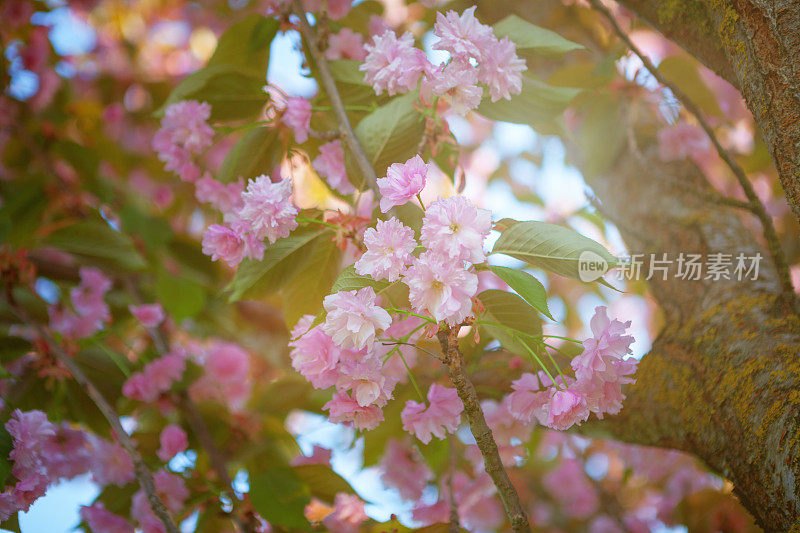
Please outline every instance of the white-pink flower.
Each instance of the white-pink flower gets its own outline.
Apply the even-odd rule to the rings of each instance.
[[[381,196],[380,203],[381,212],[385,213],[395,206],[403,205],[412,199],[424,189],[426,182],[428,166],[418,154],[403,163],[394,163],[388,168],[386,177],[378,178],[377,182]]]
[[[473,263],[482,263],[485,259],[483,244],[485,239],[491,231],[491,213],[487,210],[476,208],[465,196],[457,195],[447,198],[438,200],[429,206],[424,217],[421,232],[421,241],[428,249],[455,261],[467,261]]]
[[[387,30],[381,35],[376,35],[373,39],[373,43],[364,46],[368,53],[364,63],[358,69],[365,72],[365,81],[373,87],[376,93],[380,95],[384,91],[391,95],[415,89],[419,79],[429,64],[423,51],[414,47],[414,37],[408,32],[404,33],[399,39],[393,31]]]
[[[481,61],[492,48],[492,44],[496,40],[491,27],[480,23],[473,15],[477,7],[473,6],[463,12],[460,16],[454,11],[448,11],[445,16],[441,12],[437,13],[437,20],[434,26],[434,34],[441,39],[433,45],[434,49],[447,51],[457,60],[467,61],[471,58]]]
[[[242,195],[244,204],[237,213],[242,222],[246,223],[253,236],[259,240],[267,239],[273,244],[277,239],[287,237],[297,226],[296,218],[298,211],[291,200],[292,190],[292,182],[288,179],[273,183],[268,175],[262,175],[249,181],[246,192]]]
[[[422,495],[427,484],[434,479],[433,473],[416,450],[410,444],[407,437],[404,441],[391,439],[387,442],[384,454],[380,462],[381,480],[386,486],[397,489],[403,499],[408,500],[418,500]]]
[[[244,182],[240,179],[236,182],[225,184],[218,181],[207,174],[195,182],[195,196],[198,201],[212,204],[213,207],[223,213],[229,212],[240,207],[242,199],[241,197],[244,190]]]
[[[157,327],[164,320],[165,314],[162,306],[158,303],[154,303],[152,304],[145,304],[137,306],[129,305],[129,309],[132,315],[144,326],[150,328]]]
[[[171,460],[177,454],[186,451],[188,444],[188,440],[186,432],[179,426],[175,424],[168,424],[162,431],[159,438],[160,447],[156,454],[161,460],[166,462]]]
[[[516,44],[505,37],[498,41],[495,41],[491,48],[484,57],[479,67],[479,80],[489,88],[491,99],[494,102],[502,98],[510,99],[512,94],[517,94],[521,92],[523,79],[521,74],[527,69],[525,61],[516,56]]]
[[[134,528],[124,518],[105,509],[102,503],[98,502],[88,506],[82,506],[80,512],[80,517],[87,525],[92,532],[115,533],[134,533]]]
[[[401,413],[401,419],[405,430],[414,435],[421,441],[426,444],[430,442],[433,435],[442,440],[447,433],[454,433],[460,424],[463,405],[455,389],[447,388],[434,383],[429,388],[427,395],[430,406],[426,408],[425,404],[409,400]]]
[[[308,138],[308,133],[310,129],[310,122],[312,110],[311,102],[301,97],[291,97],[287,99],[286,106],[282,119],[283,122],[293,130],[295,141],[299,144],[304,143]]]
[[[341,348],[360,350],[374,343],[376,331],[388,328],[391,323],[391,318],[387,311],[376,304],[376,295],[373,288],[368,286],[355,291],[343,291],[324,297],[323,305],[327,314],[323,329],[333,340]]]
[[[407,270],[404,280],[409,288],[409,300],[413,308],[419,312],[428,313],[437,321],[443,321],[452,326],[458,325],[472,313],[472,297],[476,292],[478,282],[476,275],[468,271],[460,264],[429,250],[419,256]]]
[[[417,246],[412,229],[404,225],[394,217],[387,221],[378,220],[376,227],[367,229],[364,234],[364,243],[367,250],[355,264],[355,269],[358,274],[370,276],[376,280],[385,279],[393,282],[397,280],[406,267],[412,260],[412,253]]]
[[[374,404],[365,407],[360,405],[356,400],[350,397],[347,393],[338,392],[333,395],[332,399],[323,406],[323,409],[329,411],[329,418],[331,422],[338,423],[343,423],[360,430],[371,430],[378,426],[384,418],[381,408]]]
[[[322,176],[326,179],[327,183],[333,188],[342,194],[346,195],[355,192],[355,188],[348,179],[344,163],[344,152],[339,140],[335,140],[320,146],[320,155],[315,158],[312,163],[313,168]]]
[[[508,403],[508,409],[513,417],[525,423],[529,423],[534,417],[543,425],[547,422],[547,406],[552,394],[548,387],[553,383],[543,371],[539,371],[538,376],[530,373],[525,373],[518,379],[512,382],[511,388],[515,391],[507,395]]]
[[[395,382],[385,376],[382,372],[382,362],[376,355],[370,355],[362,358],[349,358],[340,363],[339,370],[340,374],[336,386],[338,391],[350,391],[353,397],[360,406],[365,407],[373,404],[383,407],[392,396]]]
[[[421,91],[425,103],[432,102],[432,97],[439,97],[449,104],[451,111],[455,114],[463,116],[469,111],[476,108],[480,104],[483,93],[483,89],[477,85],[479,79],[478,74],[478,68],[465,61],[453,61],[442,68],[434,70],[423,80]]]
[[[311,383],[314,388],[323,389],[333,386],[339,378],[337,366],[343,352],[323,330],[321,326],[317,326],[308,331],[302,331],[302,326],[299,322],[292,332],[293,340],[288,345],[293,348],[290,353],[292,367]],[[314,317],[310,317],[312,322]]]
[[[344,26],[338,33],[330,35],[328,39],[328,47],[325,52],[326,58],[330,60],[351,59],[361,61],[365,59],[367,53],[364,47],[363,40],[363,36]]]
[[[364,510],[364,502],[357,496],[344,493],[337,493],[334,502],[334,512],[326,517],[323,521],[324,526],[332,533],[358,533],[361,524],[369,519]]]
[[[550,400],[546,425],[552,429],[561,430],[566,430],[576,424],[579,425],[588,418],[590,413],[587,404],[586,398],[578,391],[570,388],[560,390],[556,390],[553,394]]]
[[[584,349],[581,354],[572,359],[571,365],[578,380],[590,380],[596,376],[604,381],[617,381],[619,376],[618,365],[624,356],[631,353],[630,345],[634,342],[634,337],[624,334],[627,328],[631,325],[630,321],[624,322],[609,319],[606,306],[596,306],[594,317],[589,321],[593,336],[583,342]]]
[[[221,260],[227,263],[229,266],[234,267],[241,263],[244,256],[244,240],[238,233],[223,225],[214,224],[209,226],[203,234],[202,241],[202,252],[206,255],[211,256],[212,261]]]

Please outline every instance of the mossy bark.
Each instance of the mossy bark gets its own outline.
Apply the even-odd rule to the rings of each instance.
[[[681,252],[708,255],[716,253],[764,256],[757,280],[681,280],[673,264],[666,280],[657,275],[649,284],[665,314],[666,326],[642,361],[623,412],[604,422],[611,435],[630,442],[674,448],[694,453],[734,483],[735,492],[766,531],[788,531],[800,518],[800,318],[784,312],[777,300],[778,286],[775,273],[759,244],[734,210],[703,200],[713,192],[698,168],[689,163],[664,164],[658,160],[655,147],[648,146],[641,155],[623,154],[618,165],[591,184],[604,208],[613,214],[632,253],[666,253],[674,260]]]

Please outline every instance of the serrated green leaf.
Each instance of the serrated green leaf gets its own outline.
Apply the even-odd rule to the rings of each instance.
[[[524,261],[532,265],[566,277],[580,279],[578,268],[581,255],[585,252],[592,252],[607,262],[610,268],[617,264],[617,259],[612,255],[599,243],[582,235],[571,229],[553,224],[533,221],[515,223],[503,232],[493,247],[492,253],[501,253]]]
[[[386,280],[375,280],[369,276],[363,276],[357,273],[354,266],[350,265],[343,270],[336,279],[331,289],[331,294],[341,291],[345,291],[358,290],[364,287],[371,286],[375,291],[378,294],[390,286],[390,282]]]
[[[206,295],[203,287],[191,280],[184,277],[175,277],[161,269],[157,276],[155,290],[158,301],[162,303],[165,309],[177,323],[185,319],[194,317],[203,310],[206,300]]]
[[[269,57],[270,45],[279,28],[279,20],[256,14],[251,14],[232,25],[221,35],[213,54],[207,65],[236,65],[246,68],[252,69],[256,72],[265,74]]]
[[[493,26],[495,35],[499,38],[507,37],[514,42],[519,49],[531,49],[542,55],[561,55],[570,51],[586,48],[577,43],[568,40],[556,33],[528,22],[513,14],[508,16]]]
[[[223,183],[235,181],[240,178],[247,180],[263,174],[269,174],[280,162],[283,156],[283,147],[280,142],[278,128],[258,127],[248,131],[236,143],[227,154],[220,168],[217,179]]]
[[[489,266],[488,269],[498,276],[531,305],[552,320],[554,320],[547,305],[547,294],[543,285],[533,275],[521,270],[499,266]]]
[[[524,78],[521,94],[513,95],[510,100],[503,99],[493,102],[485,95],[482,103],[476,111],[487,118],[499,121],[530,125],[534,128],[561,115],[573,99],[580,93],[582,89],[550,86],[540,81],[529,78]]]
[[[235,65],[225,64],[217,64],[206,67],[191,74],[182,80],[173,90],[156,115],[162,115],[165,108],[172,104],[185,100],[195,100],[209,103],[212,108],[211,119],[215,121],[233,121],[253,118],[259,114],[270,98],[262,89],[266,82],[266,75],[254,74],[252,70]]]
[[[354,490],[346,480],[332,470],[329,466],[312,464],[314,465],[304,465],[293,467],[298,476],[309,486],[312,495],[327,503],[333,503],[337,493],[353,493]]]
[[[416,148],[424,131],[424,123],[413,105],[419,97],[417,92],[413,91],[394,99],[365,116],[355,128],[355,133],[362,145],[372,165],[379,177],[385,174],[389,165],[398,162],[404,162],[416,153]]]
[[[246,298],[251,299],[261,295],[277,291],[281,286],[276,282],[279,277],[274,275],[278,266],[282,264],[293,269],[308,257],[297,253],[312,240],[327,230],[315,228],[311,230],[295,230],[289,237],[279,240],[268,246],[261,261],[245,260],[240,266],[233,279],[225,289],[232,292],[229,298],[231,302]]]
[[[659,72],[667,79],[676,85],[685,93],[706,113],[718,116],[723,114],[719,106],[717,97],[703,80],[698,71],[696,60],[686,55],[678,55],[664,58],[658,65]]]
[[[526,336],[541,336],[541,320],[537,311],[518,295],[505,291],[492,289],[481,292],[478,297],[486,310],[480,319],[480,325],[505,348],[513,353],[524,356],[528,356],[528,351],[522,346],[524,341],[529,347],[535,342]]]
[[[260,515],[271,524],[308,531],[310,526],[304,515],[304,509],[310,498],[310,491],[308,486],[292,468],[284,466],[277,466],[258,472],[251,472],[249,498],[253,506]]]
[[[113,229],[109,225],[99,222],[83,221],[57,230],[46,237],[44,243],[64,251],[91,259],[103,264],[125,270],[141,270],[147,265],[129,237]]]
[[[326,235],[316,238],[307,260],[295,275],[281,289],[284,316],[287,326],[293,326],[305,314],[317,315],[322,308],[322,300],[329,292],[336,278],[341,258],[341,249]]]

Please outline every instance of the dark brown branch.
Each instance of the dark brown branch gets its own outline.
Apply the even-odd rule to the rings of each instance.
[[[9,302],[10,306],[23,322],[34,328],[48,348],[67,369],[75,380],[87,393],[109,423],[118,440],[134,464],[136,477],[145,493],[151,508],[155,514],[164,525],[168,533],[180,533],[174,521],[170,516],[166,507],[157,494],[152,475],[139,453],[135,443],[125,431],[120,422],[119,417],[113,408],[70,356],[65,353],[48,331],[29,317],[25,311]]]
[[[797,296],[794,291],[788,264],[771,218],[752,186],[744,171],[731,155],[721,144],[713,129],[706,119],[702,111],[682,89],[665,78],[657,68],[650,60],[648,56],[639,49],[620,26],[609,10],[598,0],[589,0],[592,7],[599,12],[608,20],[616,34],[641,61],[647,69],[660,84],[670,89],[674,95],[695,118],[709,138],[720,157],[732,171],[745,195],[750,206],[750,211],[759,219],[771,258],[778,274],[781,287],[781,297],[787,309],[796,312],[798,308]]]
[[[458,327],[441,329],[438,334],[439,341],[451,381],[455,387],[464,406],[470,428],[483,457],[486,471],[494,482],[514,532],[531,532],[530,526],[517,492],[510,479],[502,463],[492,432],[487,423],[474,386],[465,373],[463,367],[463,358],[457,340]]]
[[[374,169],[351,127],[344,105],[326,59],[320,48],[320,44],[315,29],[311,27],[307,20],[305,12],[299,0],[295,0],[293,7],[294,13],[299,19],[300,30],[307,43],[307,49],[319,71],[321,79],[329,98],[335,115],[339,124],[341,136],[348,148],[364,178],[366,183],[374,193],[378,195],[377,177]]]

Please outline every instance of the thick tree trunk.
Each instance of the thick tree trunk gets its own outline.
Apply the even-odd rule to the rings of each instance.
[[[605,210],[613,217],[632,253],[665,253],[675,261],[681,252],[708,255],[716,253],[753,255],[760,253],[764,257],[757,280],[680,280],[674,263],[665,281],[658,274],[649,284],[665,314],[666,326],[642,361],[622,414],[603,422],[614,437],[631,442],[675,448],[694,453],[734,483],[735,492],[766,531],[786,531],[800,524],[800,318],[782,313],[777,302],[779,286],[767,256],[733,210],[700,200],[712,191],[699,170],[691,163],[665,165],[658,160],[655,146],[648,147],[641,156],[623,152],[616,167],[591,184]]]
[[[787,198],[796,218],[800,222],[800,0],[617,0],[620,4],[628,8],[701,60],[708,66],[740,89],[761,131],[775,163]],[[720,46],[724,51],[727,63],[719,57]],[[714,28],[711,32],[692,29],[705,27]],[[693,13],[692,18],[687,18],[686,13]],[[730,67],[735,74],[735,79],[730,73]]]

